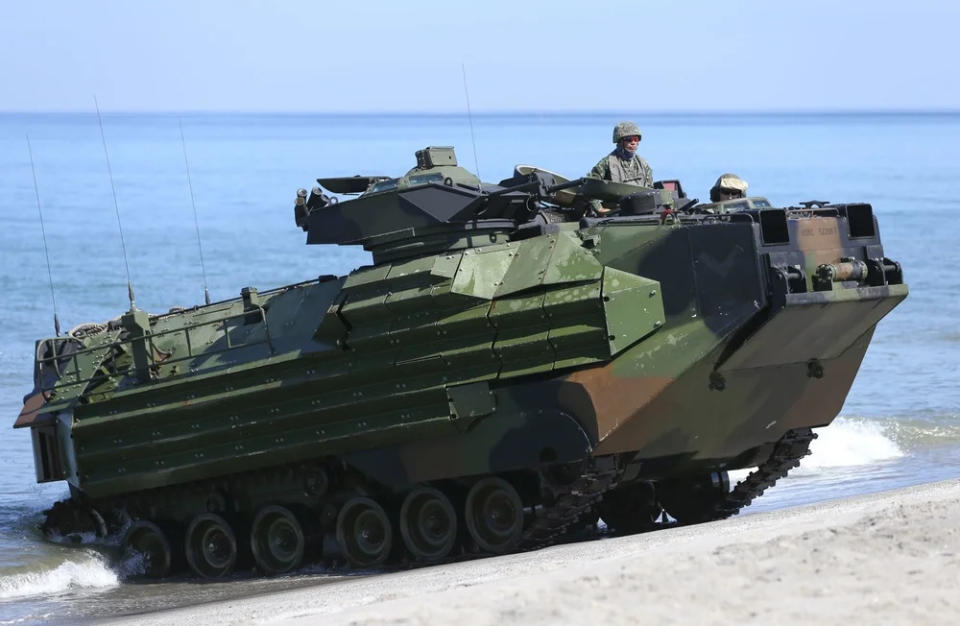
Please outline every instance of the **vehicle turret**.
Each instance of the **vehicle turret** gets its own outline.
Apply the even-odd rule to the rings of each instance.
[[[442,251],[484,246],[505,242],[521,226],[537,219],[545,203],[565,211],[561,219],[574,221],[585,213],[591,200],[613,208],[623,215],[651,213],[664,208],[679,208],[684,197],[678,181],[668,181],[673,186],[649,189],[590,178],[570,180],[542,169],[519,166],[511,177],[497,184],[483,183],[474,175],[458,165],[453,147],[428,147],[416,152],[417,165],[401,177],[361,176],[316,179],[320,186],[308,194],[304,188],[298,191],[295,206],[295,222],[307,233],[307,244],[361,245],[373,253],[375,263]],[[324,194],[323,189],[336,194],[346,194],[345,199]]]

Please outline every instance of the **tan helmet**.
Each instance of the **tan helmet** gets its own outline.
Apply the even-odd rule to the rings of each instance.
[[[642,134],[638,126],[633,122],[625,121],[617,124],[613,130],[613,143],[618,143],[622,138],[635,135],[642,139]]]
[[[710,191],[710,196],[711,202],[717,202],[727,198],[721,198],[721,193],[723,192],[736,198],[741,198],[746,197],[746,192],[748,188],[748,183],[735,174],[729,173],[724,173],[719,177]]]

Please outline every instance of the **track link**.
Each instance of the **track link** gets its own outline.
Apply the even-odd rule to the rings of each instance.
[[[581,474],[573,481],[562,488],[549,506],[539,507],[535,512],[536,517],[525,530],[520,545],[521,549],[529,550],[547,546],[562,538],[578,520],[602,500],[604,494],[616,487],[623,470],[618,466],[599,468],[594,466]],[[791,430],[777,443],[769,458],[735,486],[728,494],[716,503],[707,519],[719,520],[734,516],[796,467],[809,452],[810,443],[818,437],[810,428]]]
[[[809,454],[809,446],[818,435],[809,428],[790,430],[786,435],[778,441],[770,457],[740,482],[723,498],[714,506],[712,519],[724,519],[736,514],[771,487],[780,479],[786,476],[788,472],[798,466],[803,458]]]
[[[530,550],[550,545],[566,534],[571,527],[584,515],[590,512],[602,499],[605,493],[615,487],[623,471],[618,464],[604,468],[592,466],[582,473],[573,481],[563,487],[549,506],[538,507],[535,511],[535,518],[524,531],[520,546],[524,550]]]

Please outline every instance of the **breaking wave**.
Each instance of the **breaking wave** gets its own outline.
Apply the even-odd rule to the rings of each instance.
[[[829,468],[867,466],[900,458],[906,455],[904,440],[915,441],[917,434],[917,428],[909,429],[912,435],[906,435],[901,423],[896,420],[883,420],[852,417],[839,417],[828,427],[817,429],[818,438],[813,441],[810,447],[811,454],[805,457],[798,468],[790,473],[791,478],[813,474]],[[731,484],[735,484],[746,477],[753,469],[731,470],[730,475]]]
[[[80,555],[84,560],[78,561],[68,560],[51,569],[35,571],[28,571],[0,576],[0,600],[18,599],[33,596],[50,596],[78,589],[110,588],[120,584],[120,579],[101,555],[91,552],[85,552]]]
[[[810,446],[811,455],[804,458],[800,466],[800,471],[808,471],[826,468],[866,465],[902,457],[906,454],[889,433],[889,425],[879,421],[856,418],[840,417],[828,427],[817,430],[818,437]]]
[[[811,443],[811,453],[801,463],[798,473],[817,471],[821,469],[839,467],[866,466],[893,460],[925,450],[946,446],[956,446],[960,441],[960,415],[937,413],[928,415],[870,418],[850,416],[839,417],[828,427],[817,429],[818,438]]]

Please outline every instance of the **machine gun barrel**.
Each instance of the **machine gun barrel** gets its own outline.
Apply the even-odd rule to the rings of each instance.
[[[582,181],[578,179],[550,186],[545,185],[543,180],[531,173],[531,179],[526,182],[495,191],[488,194],[489,197],[495,197],[518,192],[532,192],[541,197],[546,197],[555,193],[555,192],[581,185]]]
[[[578,186],[582,184],[582,179],[576,179],[563,183],[551,186],[546,189],[547,193],[551,194],[559,191]]]
[[[487,195],[491,198],[497,197],[513,193],[539,190],[542,186],[540,181],[535,179],[530,181],[491,192]]]

